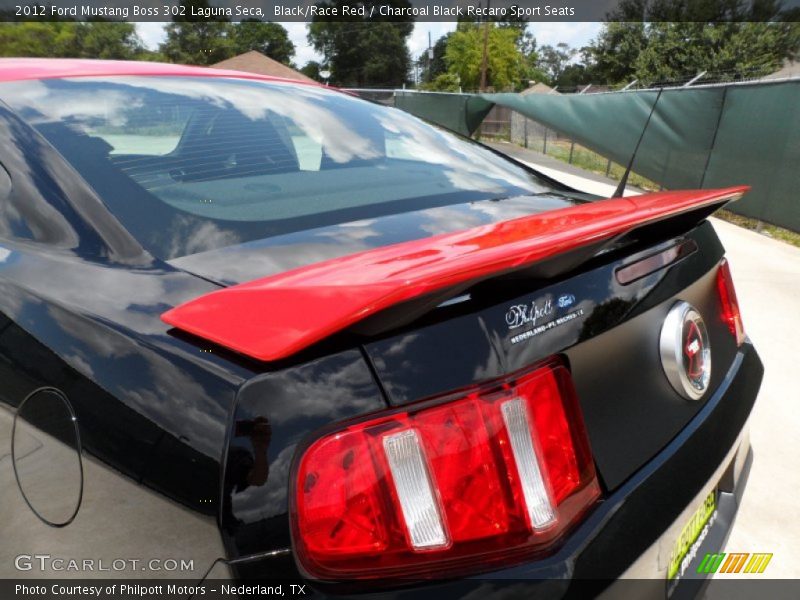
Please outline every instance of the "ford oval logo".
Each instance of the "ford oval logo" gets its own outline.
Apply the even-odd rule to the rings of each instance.
[[[572,306],[575,302],[575,296],[570,294],[561,295],[558,299],[558,308],[566,308]]]

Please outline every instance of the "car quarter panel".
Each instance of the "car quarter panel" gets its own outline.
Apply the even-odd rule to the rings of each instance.
[[[231,425],[222,496],[221,526],[230,557],[234,559],[258,553],[289,548],[291,544],[289,530],[288,497],[292,465],[296,451],[313,433],[330,425],[360,415],[385,409],[386,404],[361,352],[353,348],[298,365],[263,374],[249,381],[240,391]],[[287,564],[278,571],[262,572],[263,564],[256,562],[236,567],[239,573],[254,576],[286,575]],[[260,439],[253,426],[262,428]],[[294,571],[293,562],[288,558],[290,572]],[[277,559],[281,565],[287,561],[285,557]]]
[[[76,519],[66,527],[54,528],[39,520],[26,504],[15,481],[9,442],[15,413],[4,403],[0,402],[0,502],[2,517],[0,532],[4,541],[14,541],[0,545],[0,578],[29,579],[78,577],[85,578],[113,576],[159,578],[187,577],[199,580],[214,561],[225,554],[215,518],[170,500],[133,478],[122,476],[117,470],[86,452],[82,455],[83,491]],[[28,432],[22,440],[17,429],[15,444],[26,482],[30,479],[31,467],[42,467],[42,461],[61,458],[72,449],[63,447],[43,430]],[[58,473],[58,477],[46,482],[36,481],[43,493],[51,494],[50,509],[63,503],[60,494],[75,483],[68,480],[70,473]],[[185,570],[175,571],[163,569],[164,560],[184,561]],[[64,564],[55,561],[76,559],[81,568],[67,571]],[[111,571],[112,561],[126,560],[124,569]],[[37,556],[50,557],[42,569]],[[83,568],[84,560],[90,561],[91,567]],[[24,456],[19,456],[20,447],[25,449]],[[150,570],[150,560],[157,561]],[[57,472],[45,467],[48,474]],[[135,568],[131,560],[139,561]]]

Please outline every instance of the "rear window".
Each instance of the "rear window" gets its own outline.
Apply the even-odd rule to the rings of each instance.
[[[219,78],[179,77],[115,77],[37,80],[0,85],[0,97],[41,133],[97,191],[109,208],[147,249],[160,258],[169,259],[303,229],[468,201],[548,192],[547,185],[519,167],[471,142],[430,125],[396,109],[374,105],[339,92],[313,86]]]

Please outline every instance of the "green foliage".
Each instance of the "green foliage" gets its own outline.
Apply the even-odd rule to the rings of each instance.
[[[98,22],[77,23],[75,40],[79,56],[90,58],[107,59],[132,59],[142,51],[142,42],[137,36],[134,23],[122,22]]]
[[[132,59],[147,55],[132,23],[100,21],[81,22],[67,21],[53,22],[24,22],[0,23],[0,56],[76,58]]]
[[[335,17],[315,16],[309,27],[308,40],[322,56],[331,72],[330,84],[344,86],[398,86],[405,83],[411,63],[406,42],[415,25],[407,18],[391,18],[352,15]],[[324,0],[319,6],[338,7],[340,15],[344,14],[343,7],[354,9],[363,6],[368,16],[373,5],[377,11],[379,4],[387,4],[386,0]],[[389,0],[388,4],[397,7],[410,7],[409,0]]]
[[[191,22],[185,17],[173,17],[173,22],[166,26],[166,38],[159,48],[160,52],[166,56],[169,61],[177,63],[199,65],[209,65],[226,59],[235,55],[234,45],[231,36],[232,26],[225,17],[210,17],[201,21]],[[211,4],[206,0],[182,0],[181,5],[186,6],[186,15],[190,15],[192,6],[196,11],[209,9]]]
[[[653,23],[648,26],[648,41],[633,64],[634,76],[641,80],[650,82],[680,79],[705,70],[713,73],[723,80],[763,76],[778,69],[787,55],[787,29],[780,24],[758,23]]]
[[[43,22],[16,22],[0,23],[0,56],[78,58],[163,61],[202,65],[211,64],[252,49],[257,50],[285,64],[289,64],[295,50],[285,29],[280,24],[245,21],[233,24],[221,19],[201,22],[174,21],[166,26],[167,37],[157,53],[147,50],[138,36],[134,23],[100,20],[84,22],[67,20]],[[201,1],[193,2],[195,6],[208,5]]]
[[[172,22],[166,26],[166,39],[158,49],[170,62],[199,65],[211,65],[236,55],[253,50],[258,51],[284,64],[289,64],[296,51],[284,27],[276,23],[263,22],[253,19],[247,19],[239,23],[230,23],[225,16],[215,16],[198,21],[187,21],[185,17],[175,17]],[[210,8],[209,0],[183,0],[182,4],[187,7],[186,15],[192,14],[188,7],[194,6],[196,12]]]
[[[233,25],[230,34],[234,53],[239,54],[254,50],[285,64],[290,65],[295,53],[295,48],[289,37],[285,28],[278,23],[264,22],[257,19],[247,19],[238,24]]]
[[[530,66],[517,45],[520,34],[519,29],[512,27],[500,27],[493,23],[488,23],[488,36],[487,85],[498,91],[510,90],[521,87],[530,70]],[[448,38],[445,57],[449,73],[458,75],[462,86],[470,91],[479,88],[483,53],[484,26],[470,23],[460,23],[456,31]]]
[[[424,83],[420,86],[423,90],[445,92],[460,92],[460,81],[458,76],[454,73],[441,73],[433,79],[433,81]]]
[[[753,22],[771,20],[781,20],[784,13],[781,0],[757,0],[752,2],[744,0],[622,0],[608,16],[610,21],[631,22],[635,21],[658,22],[693,22],[697,23],[728,22]]]
[[[587,50],[586,66],[596,82],[623,83],[635,78],[646,84],[675,80],[684,80],[702,71],[709,71],[718,81],[762,76],[778,69],[786,58],[794,58],[800,51],[800,26],[796,16],[782,12],[781,5],[777,0],[762,0],[752,3],[739,0],[700,0],[696,2],[677,0],[625,0],[609,18],[598,37]]]
[[[518,35],[516,43],[518,50],[522,54],[524,62],[524,68],[521,81],[517,89],[525,89],[530,81],[542,82],[548,79],[546,73],[539,67],[540,49],[537,51],[537,41],[533,34],[527,30],[526,26],[517,27]]]
[[[515,89],[524,89],[530,80],[541,81],[549,79],[538,66],[538,55],[536,49],[536,40],[532,33],[527,30],[527,24],[525,20],[504,21],[490,20],[489,58],[487,83],[496,87],[491,78],[492,59],[491,50],[499,44],[505,53],[500,62],[496,61],[494,67],[501,72],[507,69],[501,64],[502,60],[510,59],[512,66],[510,83],[504,82],[504,86]],[[432,60],[425,54],[418,60],[421,71],[420,79],[423,83],[422,88],[443,91],[452,91],[453,86],[451,77],[435,80],[444,73],[461,76],[461,69],[456,66],[449,69],[446,57],[448,44],[453,36],[452,32],[439,38],[433,47],[433,56]],[[458,52],[467,54],[473,62],[469,69],[474,70],[475,50],[479,52],[478,75],[474,88],[479,85],[483,45],[482,29],[480,23],[464,20],[460,20],[458,27],[461,39],[456,39],[453,46],[458,46]],[[513,38],[518,55],[511,52],[509,41]]]
[[[565,67],[554,84],[559,86],[560,89],[569,90],[592,83],[590,71],[582,64],[570,64]]]
[[[538,65],[547,75],[551,82],[556,83],[562,75],[569,64],[578,52],[565,43],[560,43],[555,46],[546,45],[539,49],[539,56]]]
[[[578,144],[573,144],[566,140],[548,140],[546,154],[564,162],[571,164],[585,170],[609,177],[611,179],[619,181],[626,171],[626,167],[612,162],[607,174],[608,159]],[[661,187],[656,183],[634,172],[630,172],[627,185],[649,191],[658,191]]]
[[[159,48],[160,52],[165,55],[170,62],[198,65],[209,65],[222,61],[235,55],[234,47],[228,35],[231,27],[229,23],[214,21],[202,22],[172,22],[166,26],[166,39]]]
[[[160,62],[164,63],[169,61],[165,55],[158,51],[152,51],[145,49],[143,49],[132,58],[139,61]]]
[[[587,50],[588,65],[598,82],[623,82],[634,78],[634,65],[640,54],[647,44],[647,34],[645,25],[641,23],[625,23],[611,22],[604,25],[602,30],[597,39],[593,41]]]
[[[322,81],[320,74],[321,69],[322,71],[321,65],[316,61],[309,61],[299,70],[306,76],[317,81]]]
[[[419,58],[419,65],[421,69],[420,80],[425,83],[432,83],[438,76],[447,72],[447,65],[445,59],[446,48],[450,33],[448,33],[439,38],[432,47],[433,57],[429,57],[427,51]]]

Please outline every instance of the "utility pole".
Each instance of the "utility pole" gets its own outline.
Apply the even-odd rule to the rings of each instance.
[[[480,78],[480,90],[481,92],[485,91],[487,82],[488,52],[489,21],[489,20],[487,15],[484,21],[484,29],[482,58]],[[487,0],[487,14],[488,16],[490,5],[490,0]]]
[[[428,83],[433,80],[432,73],[433,49],[431,45],[431,33],[429,29],[428,34],[428,46],[426,54],[426,63],[425,75]]]

